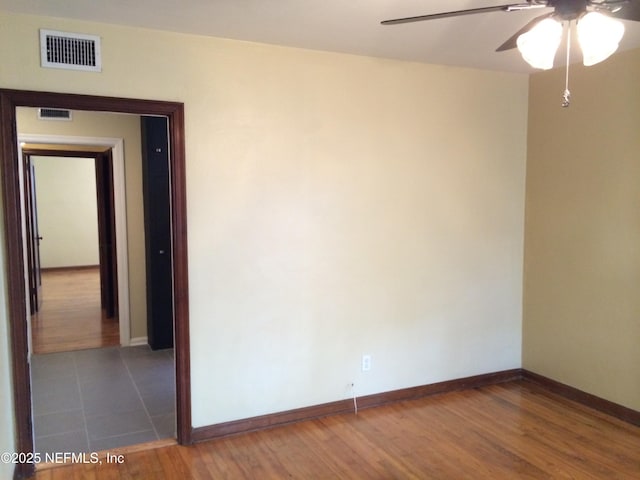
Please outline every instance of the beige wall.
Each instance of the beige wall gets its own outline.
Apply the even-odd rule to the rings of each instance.
[[[572,107],[565,109],[560,108],[560,97],[564,87],[564,70],[557,70],[533,75],[530,80],[529,133],[528,140],[524,304],[523,362],[524,368],[640,411],[640,296],[640,164],[640,49],[618,54],[601,64],[587,68],[577,65],[571,68]]]
[[[44,157],[32,156],[32,162],[35,173],[39,236],[44,237],[40,244],[40,263],[42,268],[69,267],[99,265],[97,204],[95,162],[93,158],[61,157]]]
[[[194,427],[348,398],[352,381],[359,396],[520,366],[527,92],[527,76],[409,63],[55,19],[1,15],[0,43],[15,45],[3,51],[0,85],[4,87],[170,100],[185,102],[193,418]],[[103,72],[99,74],[39,68],[37,28],[99,34],[103,39]],[[362,353],[373,355],[371,372],[359,371]]]
[[[19,134],[28,134],[91,137],[120,138],[124,139],[126,211],[127,219],[127,237],[129,268],[129,282],[131,338],[146,337],[146,281],[145,258],[144,221],[142,197],[142,173],[140,121],[138,116],[132,115],[77,111],[72,114],[73,121],[42,121],[37,119],[37,108],[18,108],[17,117]]]

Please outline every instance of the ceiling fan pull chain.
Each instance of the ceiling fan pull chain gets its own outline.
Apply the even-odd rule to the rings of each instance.
[[[571,36],[571,20],[567,24],[567,38],[566,61],[565,89],[563,95],[562,107],[570,107],[570,96],[571,96],[569,88],[569,68],[570,58]]]

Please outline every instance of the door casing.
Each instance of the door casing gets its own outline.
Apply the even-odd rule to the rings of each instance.
[[[17,141],[16,107],[42,107],[166,116],[169,122],[172,219],[172,242],[171,256],[174,267],[174,322],[175,338],[177,439],[180,444],[191,444],[192,438],[189,336],[188,271],[186,216],[186,196],[184,122],[184,107],[182,103],[172,102],[18,90],[0,89],[0,165],[2,169],[3,205],[6,263],[7,307],[12,364],[13,404],[16,432],[16,452],[29,453],[33,451],[33,442],[29,355],[27,323],[28,311],[28,299],[26,284],[25,248],[23,235],[24,221],[21,196],[21,158]],[[34,470],[34,464],[18,464],[14,475],[20,477],[29,476]]]
[[[106,318],[118,317],[118,285],[115,213],[115,181],[112,148],[104,145],[90,145],[100,151],[86,150],[68,150],[68,145],[79,145],[76,137],[66,137],[50,136],[43,148],[31,141],[28,148],[22,148],[25,135],[18,134],[18,138],[22,152],[25,180],[30,173],[30,177],[25,184],[27,238],[33,241],[27,241],[28,250],[31,309],[32,315],[39,310],[41,302],[40,287],[39,242],[42,238],[38,233],[38,221],[36,211],[36,200],[34,174],[31,164],[31,157],[73,157],[93,159],[95,164],[99,259],[101,307],[105,312]],[[124,192],[124,178],[118,177],[118,195]],[[121,235],[121,249],[127,238],[126,230]],[[129,345],[128,334],[124,339],[123,346]],[[129,306],[123,305],[123,313],[128,312]],[[119,161],[124,164],[124,158],[119,154]],[[121,280],[128,282],[126,274]],[[126,222],[120,223],[126,228]],[[67,139],[72,143],[64,143]],[[120,217],[125,212],[119,212]]]
[[[124,153],[123,138],[73,136],[30,134],[18,133],[19,151],[23,152],[22,145],[26,144],[37,149],[39,144],[47,146],[54,145],[62,145],[92,148],[101,147],[112,151],[113,181],[113,191],[115,216],[116,244],[116,264],[118,290],[117,294],[119,305],[118,313],[120,346],[128,346],[132,344],[130,332],[128,259],[126,210]],[[67,156],[77,155],[89,157],[95,157],[101,153],[87,151],[86,153],[68,151]],[[57,153],[44,150],[38,152],[39,155]],[[63,156],[62,152],[56,152]]]
[[[21,156],[23,160],[24,192],[24,198],[26,239],[29,288],[29,303],[31,316],[39,311],[42,304],[42,284],[40,258],[40,242],[41,238],[39,228],[37,202],[35,169],[31,159],[31,154],[27,153],[23,150]]]

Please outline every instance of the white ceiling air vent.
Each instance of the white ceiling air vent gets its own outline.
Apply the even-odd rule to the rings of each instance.
[[[41,29],[40,30],[41,67],[101,72],[101,48],[99,36],[72,33]]]
[[[71,110],[64,109],[48,108],[38,108],[38,118],[41,120],[57,120],[72,121],[72,114]]]

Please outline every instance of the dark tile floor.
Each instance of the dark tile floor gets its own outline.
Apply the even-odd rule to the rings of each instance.
[[[175,375],[173,350],[152,351],[148,346],[122,348],[116,347],[32,356],[32,387],[35,443],[35,451],[43,454],[57,452],[92,452],[156,440],[175,437]]]

